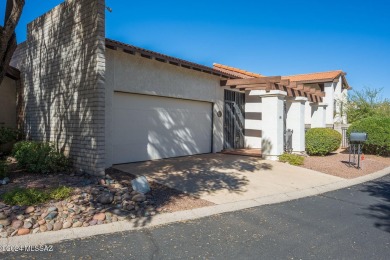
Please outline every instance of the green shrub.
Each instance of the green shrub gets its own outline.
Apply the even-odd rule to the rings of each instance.
[[[50,200],[62,200],[68,198],[72,194],[72,188],[62,186],[52,190],[40,190],[32,188],[16,188],[3,194],[2,198],[5,203],[9,205],[13,205],[28,206],[46,202]]]
[[[2,145],[10,142],[17,141],[19,135],[19,131],[16,130],[11,128],[5,127],[0,127],[0,145]]]
[[[37,142],[31,141],[23,141],[17,143],[14,145],[13,154],[17,160],[18,166],[26,169],[27,171],[35,173],[41,173],[58,172],[65,171],[70,167],[69,161],[64,155],[58,152],[52,144],[48,143]]]
[[[34,205],[36,204],[45,202],[50,199],[50,198],[49,194],[43,191],[35,189],[30,189],[16,188],[12,190],[3,194],[2,197],[3,201],[7,204],[12,205],[18,205],[23,206]]]
[[[308,129],[305,136],[306,140],[306,152],[310,155],[318,155],[323,156],[328,154],[336,150],[340,147],[342,137],[340,133],[335,130],[326,128],[311,128],[313,129]]]
[[[286,162],[292,165],[297,165],[295,166],[303,165],[304,161],[304,157],[299,155],[293,154],[283,153],[285,154],[280,155],[279,157],[279,161],[282,162]]]
[[[1,160],[0,161],[0,179],[2,179],[6,177],[7,177],[8,169],[8,167],[5,161]]]
[[[63,186],[62,186],[55,189],[50,192],[50,198],[56,200],[62,200],[67,198],[71,195],[72,191],[72,188]]]
[[[369,117],[360,120],[354,123],[348,128],[347,133],[348,139],[351,132],[366,132],[368,135],[368,139],[365,143],[363,147],[363,152],[369,154],[373,154],[386,156],[390,156],[390,117]]]

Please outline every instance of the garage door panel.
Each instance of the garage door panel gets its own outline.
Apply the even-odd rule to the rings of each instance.
[[[157,159],[181,156],[204,153],[209,153],[211,149],[211,143],[212,107],[211,103],[152,96],[120,93],[115,93],[114,98],[113,125],[113,154],[114,163],[122,163]]]

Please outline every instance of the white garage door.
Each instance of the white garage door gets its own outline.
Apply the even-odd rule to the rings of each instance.
[[[115,93],[113,104],[113,160],[114,164],[150,160],[173,157],[183,156],[210,152],[212,139],[212,104],[207,102],[192,101],[172,98],[122,93]]]

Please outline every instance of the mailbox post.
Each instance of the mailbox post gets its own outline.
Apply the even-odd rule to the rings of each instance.
[[[368,136],[367,133],[352,132],[350,135],[350,139],[349,156],[349,165],[356,165],[356,154],[357,156],[357,168],[360,169],[360,159],[363,145],[367,140]],[[352,157],[352,162],[351,159],[351,155]]]

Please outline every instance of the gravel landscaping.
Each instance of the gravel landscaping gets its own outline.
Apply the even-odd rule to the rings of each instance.
[[[72,188],[72,193],[69,198],[58,201],[51,201],[37,205],[18,206],[5,204],[0,198],[0,237],[4,238],[12,236],[51,231],[71,228],[84,227],[143,217],[151,218],[155,215],[162,212],[171,212],[213,205],[213,203],[189,196],[181,192],[156,183],[150,183],[151,191],[143,195],[133,190],[131,183],[135,176],[108,168],[106,178],[98,178],[85,174],[68,173],[44,175],[27,173],[23,171],[13,170],[9,175],[10,183],[0,186],[0,196],[8,191],[12,191],[16,188],[29,188],[46,191],[63,186]]]
[[[349,158],[348,151],[343,150],[326,156],[310,156],[305,158],[304,165],[301,167],[314,170],[328,174],[348,179],[354,178],[370,174],[383,169],[390,166],[390,158],[372,155],[365,155],[365,160],[361,163],[362,169],[357,169],[354,167],[349,166],[348,162]]]

